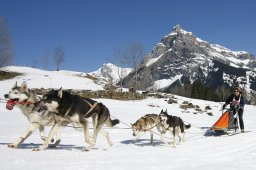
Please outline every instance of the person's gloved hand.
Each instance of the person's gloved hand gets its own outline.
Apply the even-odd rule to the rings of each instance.
[[[224,110],[226,106],[226,104],[224,104],[222,108],[222,110]]]

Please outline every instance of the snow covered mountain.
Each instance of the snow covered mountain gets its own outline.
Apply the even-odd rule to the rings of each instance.
[[[193,87],[193,83],[198,82],[198,81],[215,95],[221,87],[229,88],[238,85],[244,89],[249,94],[255,93],[256,87],[256,63],[255,56],[245,51],[232,51],[222,46],[214,44],[211,44],[197,37],[190,32],[184,30],[178,25],[177,25],[173,28],[171,33],[163,37],[160,42],[153,48],[152,52],[145,57],[139,67],[138,76],[138,88],[145,90],[159,90],[192,97],[191,95]],[[132,71],[124,80],[124,86],[129,87],[133,84],[135,77]],[[248,95],[248,100],[252,99]]]
[[[124,68],[118,67],[115,65],[111,63],[106,63],[108,64],[103,64],[103,66],[97,70],[93,72],[89,73],[87,73],[99,79],[104,79],[108,81],[112,81],[114,84],[121,80],[119,79],[122,78],[123,78],[129,74],[132,70],[131,68]]]

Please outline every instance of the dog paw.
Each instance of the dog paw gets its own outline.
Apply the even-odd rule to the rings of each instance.
[[[41,151],[45,150],[45,147],[40,147],[36,148],[33,148],[32,151]]]
[[[90,147],[94,147],[96,144],[96,142],[95,141],[91,142],[91,143]]]
[[[7,146],[10,148],[17,148],[17,145],[13,144],[8,144]]]
[[[42,151],[46,149],[41,149],[40,147],[38,148],[33,148],[32,151]]]
[[[108,142],[109,146],[113,146],[113,142],[111,141]]]
[[[90,151],[91,149],[91,147],[86,147],[82,150],[86,151]]]
[[[43,136],[40,138],[44,141],[48,140],[47,139],[47,137]],[[51,139],[51,143],[55,142],[54,141],[54,139]]]
[[[85,151],[90,151],[92,147],[92,144],[88,145],[86,143],[84,150]]]
[[[40,151],[40,149],[38,148],[33,148],[32,151]]]

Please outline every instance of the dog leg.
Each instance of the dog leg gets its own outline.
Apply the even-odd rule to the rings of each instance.
[[[110,134],[103,129],[102,130],[101,128],[100,133],[106,137],[109,147],[110,146],[114,145],[113,144],[113,143],[110,138],[109,135]]]
[[[91,149],[92,145],[90,138],[89,131],[88,123],[86,120],[82,125],[84,130],[85,144],[85,150],[88,151]]]
[[[96,143],[97,138],[98,134],[100,131],[102,127],[102,125],[98,126],[98,125],[94,128],[93,137],[93,145],[97,144]]]
[[[183,142],[182,141],[182,139],[180,135],[178,135],[179,139],[179,143]]]
[[[159,123],[157,126],[157,130],[160,132],[161,140],[164,144],[168,144],[166,140],[165,139],[166,130],[163,129],[160,125]]]
[[[44,131],[44,126],[42,125],[40,125],[39,128],[40,135],[42,140],[45,141],[46,139]]]
[[[56,134],[56,140],[54,144],[50,146],[51,148],[55,148],[60,144],[61,140],[61,130],[63,128],[60,128],[60,129]],[[53,138],[51,142],[55,140]]]
[[[138,132],[135,139],[134,140],[135,142],[142,137],[145,133],[146,132],[140,132],[142,131]]]
[[[168,143],[165,139],[165,135],[166,131],[162,131],[161,134],[161,140],[164,144],[168,145]]]
[[[61,125],[56,123],[55,123],[50,132],[46,140],[43,145],[42,145],[38,148],[34,148],[33,151],[40,151],[44,150],[48,147],[50,142],[53,138],[54,135],[58,132],[61,127]]]
[[[176,138],[175,127],[172,129],[174,129],[172,133],[173,135],[173,148],[177,147],[176,146]]]
[[[92,147],[95,146],[96,142],[96,138],[98,137],[95,137],[95,133],[99,134],[98,133],[97,131],[96,133],[96,129],[98,125],[98,117],[96,114],[92,116],[93,129],[94,129],[93,133],[92,142]]]
[[[182,133],[182,141],[184,144],[185,140],[185,133],[186,132]]]
[[[150,130],[150,142],[152,146],[153,144],[153,132],[154,131]]]
[[[44,141],[48,138],[45,136],[44,130],[44,126],[42,125],[39,126],[40,135],[42,140]],[[54,139],[52,139],[51,141],[53,144],[54,140]]]
[[[26,130],[16,142],[12,144],[8,144],[8,147],[13,148],[17,148],[17,146],[24,142],[38,127],[39,129],[39,124],[33,123],[31,123],[27,130]]]

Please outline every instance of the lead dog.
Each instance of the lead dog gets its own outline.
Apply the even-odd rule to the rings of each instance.
[[[150,143],[153,144],[153,130],[156,126],[160,133],[162,132],[159,125],[159,118],[157,114],[147,114],[137,120],[135,123],[131,124],[132,128],[131,126],[133,132],[133,136],[135,136],[135,141],[139,139],[140,137],[146,133],[146,131],[150,131]]]
[[[48,136],[44,144],[34,150],[45,150],[48,146],[50,141],[54,135],[54,134],[58,132],[61,126],[65,126],[71,123],[77,123],[82,125],[84,131],[85,141],[85,150],[90,150],[92,146],[96,143],[96,139],[99,132],[103,134],[106,138],[109,145],[112,145],[108,132],[104,131],[102,128],[104,124],[111,127],[119,123],[118,119],[111,120],[110,115],[108,108],[104,105],[93,100],[88,98],[85,99],[80,96],[72,94],[70,92],[62,90],[62,87],[58,90],[53,90],[44,95],[42,99],[38,104],[40,108],[55,113],[55,123]],[[93,141],[92,143],[89,136],[88,119],[92,117],[92,121],[94,129],[93,137]]]
[[[40,100],[39,96],[29,89],[26,82],[24,81],[19,87],[16,82],[9,92],[9,93],[4,95],[4,96],[8,101],[6,107],[8,110],[12,110],[14,106],[17,106],[28,120],[29,122],[29,126],[27,129],[21,136],[17,141],[11,144],[8,144],[8,147],[12,148],[16,148],[22,143],[37,129],[39,129],[42,141],[43,140],[45,140],[44,133],[44,126],[49,125],[53,125],[54,118],[54,114],[50,112],[38,112],[34,103],[38,102]],[[57,135],[57,140],[54,145],[54,147],[58,145],[60,142],[60,137],[61,136]]]
[[[161,134],[165,134],[165,131],[169,131],[173,136],[173,147],[176,147],[176,136],[180,137],[179,138],[179,142],[183,141],[184,143],[185,141],[185,133],[184,129],[188,129],[192,126],[190,124],[186,125],[185,125],[183,121],[180,117],[169,115],[168,116],[167,110],[165,111],[161,110],[160,114],[159,115],[158,114],[160,123],[159,124],[162,128],[163,129],[163,133]],[[168,143],[164,140],[164,144],[165,142],[166,144]],[[182,137],[179,135],[182,134]],[[163,139],[165,138],[161,138]]]

